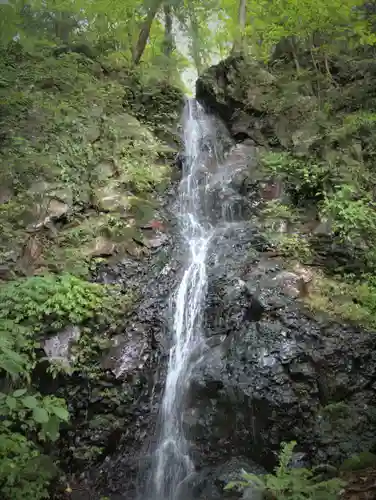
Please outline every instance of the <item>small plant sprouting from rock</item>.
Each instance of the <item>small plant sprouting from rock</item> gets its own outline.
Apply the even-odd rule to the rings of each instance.
[[[290,464],[295,446],[297,442],[293,441],[289,443],[283,443],[279,457],[279,463],[275,470],[274,474],[267,474],[260,476],[242,470],[242,479],[238,481],[232,481],[226,485],[225,490],[237,489],[243,491],[249,489],[256,489],[263,493],[265,498],[271,498],[277,500],[336,500],[343,484],[341,480],[336,478],[317,482],[315,480],[314,470],[310,470],[305,468],[291,468]]]

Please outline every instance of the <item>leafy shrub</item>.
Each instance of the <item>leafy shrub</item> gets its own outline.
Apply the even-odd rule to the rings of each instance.
[[[68,324],[79,324],[97,315],[103,314],[112,310],[111,299],[109,295],[109,288],[100,284],[90,283],[68,274],[57,276],[53,275],[39,276],[17,280],[0,286],[0,321],[9,322],[29,328],[36,333],[42,324],[47,324],[53,330],[59,329]]]
[[[237,489],[243,490],[250,488],[261,490],[261,491],[271,493],[276,500],[336,500],[343,483],[338,479],[333,479],[325,481],[315,482],[314,471],[303,468],[289,468],[296,442],[282,444],[278,465],[275,470],[275,474],[268,474],[260,476],[242,471],[242,480],[229,482],[225,488],[226,490]]]
[[[314,285],[310,295],[307,300],[309,305],[312,309],[322,311],[333,315],[348,321],[359,323],[366,327],[376,327],[376,281],[374,277],[369,275],[365,275],[360,279],[354,279],[348,276],[346,281],[343,276],[337,279],[329,278],[323,275],[317,275],[314,281]]]
[[[69,417],[64,400],[51,396],[42,397],[38,392],[31,393],[28,388],[21,388],[12,393],[6,394],[0,392],[0,412],[3,418],[2,425],[11,428],[15,422],[20,422],[21,427],[28,435],[37,431],[39,440],[44,441],[48,439],[55,441],[59,434],[59,428],[60,422],[67,422]]]
[[[326,197],[321,206],[321,212],[324,217],[328,217],[332,222],[332,229],[343,239],[353,244],[366,243],[373,244],[376,240],[376,219],[375,204],[365,194],[360,198],[354,187],[348,185],[344,185],[337,190],[331,197]]]
[[[26,378],[36,366],[36,361],[35,349],[39,347],[39,341],[42,335],[52,334],[69,325],[77,325],[84,324],[87,320],[94,319],[96,325],[106,324],[110,321],[116,326],[116,319],[124,313],[129,305],[131,297],[118,294],[115,286],[108,286],[88,282],[68,274],[57,276],[53,275],[39,276],[12,281],[0,287],[0,367],[4,368],[12,378],[16,378],[21,374]],[[97,344],[92,339],[93,346]],[[84,341],[85,334],[80,340]]]
[[[48,487],[51,480],[56,474],[56,469],[49,458],[41,454],[36,445],[21,434],[17,432],[12,432],[1,423],[0,428],[0,491],[4,500],[24,500],[28,498],[35,500],[40,500],[45,498],[49,498]]]
[[[330,136],[333,140],[337,140],[348,137],[352,137],[366,133],[368,131],[373,131],[375,127],[376,123],[376,114],[371,112],[361,110],[357,112],[347,114],[343,117],[341,125],[337,128],[335,128],[330,132]]]
[[[269,152],[262,155],[261,160],[263,166],[267,173],[281,179],[285,184],[287,189],[292,195],[296,204],[310,200],[318,200],[322,199],[323,195],[330,190],[334,179],[333,169],[327,164],[318,160],[306,158],[302,159],[285,152],[281,153]]]
[[[45,441],[54,441],[58,438],[60,425],[69,419],[65,401],[54,396],[42,396],[32,384],[31,376],[37,362],[35,349],[39,347],[38,340],[42,333],[53,332],[69,324],[80,324],[92,318],[99,320],[106,315],[121,314],[122,308],[117,296],[112,295],[109,287],[87,282],[68,274],[59,276],[49,275],[20,279],[0,286],[0,367],[6,379],[9,379],[0,395],[0,495],[7,500],[20,500],[26,498],[40,499],[48,497],[47,487],[55,472],[50,468],[39,469],[39,465],[44,458],[38,447]]]
[[[283,220],[292,223],[298,221],[298,215],[292,206],[282,203],[278,200],[269,200],[265,205],[262,211],[263,216],[268,219],[272,219]]]
[[[59,429],[61,422],[68,422],[69,414],[64,400],[51,396],[42,397],[30,384],[30,368],[32,364],[25,355],[21,355],[2,340],[0,347],[0,365],[6,375],[12,378],[19,388],[13,391],[0,392],[0,496],[6,500],[22,500],[26,498],[31,498],[38,500],[49,497],[47,487],[56,473],[56,467],[40,451],[37,443],[48,440],[55,441],[59,435]]]
[[[277,236],[275,241],[278,249],[284,257],[289,259],[298,260],[302,262],[307,263],[312,259],[312,251],[308,242],[304,235],[296,233],[292,234],[281,234]]]
[[[273,200],[268,202],[262,211],[262,214],[265,219],[264,223],[271,243],[276,246],[279,252],[288,259],[299,260],[303,262],[307,262],[311,260],[312,256],[312,250],[306,237],[301,234],[293,232],[281,232],[280,227],[282,222],[292,225],[298,221],[298,212],[290,205],[284,204],[277,200]]]

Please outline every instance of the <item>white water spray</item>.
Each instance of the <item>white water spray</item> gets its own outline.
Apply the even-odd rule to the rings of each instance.
[[[193,472],[194,467],[189,455],[189,448],[183,429],[184,402],[188,391],[192,370],[200,359],[205,345],[202,327],[202,318],[207,286],[206,261],[211,242],[217,226],[212,222],[219,217],[212,214],[215,210],[213,205],[214,199],[210,193],[212,187],[211,182],[218,178],[219,167],[223,159],[220,144],[216,137],[218,131],[216,125],[195,100],[187,101],[184,117],[184,130],[185,160],[183,170],[183,178],[180,185],[179,214],[181,233],[188,250],[188,260],[180,283],[174,297],[174,313],[172,346],[170,352],[166,383],[161,410],[159,439],[152,471],[152,479],[146,500],[182,500],[181,484]],[[225,180],[220,176],[221,185]]]

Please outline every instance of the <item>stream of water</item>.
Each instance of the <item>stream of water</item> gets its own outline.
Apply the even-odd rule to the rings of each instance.
[[[219,130],[214,119],[207,115],[199,104],[193,99],[187,101],[183,118],[185,158],[179,196],[179,216],[181,236],[185,244],[188,255],[187,262],[179,285],[173,297],[174,308],[171,346],[164,394],[161,406],[158,442],[152,469],[152,479],[145,500],[183,500],[181,485],[195,469],[189,454],[189,446],[183,427],[184,404],[187,394],[192,371],[202,357],[205,345],[202,322],[207,285],[207,274],[206,265],[209,248],[220,222],[225,220],[228,211],[224,199],[218,214],[218,188],[225,184],[226,176],[221,167],[224,159],[223,142],[218,137]]]

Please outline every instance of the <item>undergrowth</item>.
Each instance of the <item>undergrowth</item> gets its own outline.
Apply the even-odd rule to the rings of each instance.
[[[274,474],[256,475],[243,470],[241,476],[243,478],[237,481],[232,481],[226,485],[225,490],[237,489],[243,491],[248,489],[253,490],[258,490],[264,493],[268,493],[273,498],[277,500],[337,500],[339,492],[343,484],[340,479],[332,479],[325,481],[315,481],[315,471],[304,468],[291,468],[290,464],[296,444],[296,442],[292,442],[282,444],[279,459],[279,463],[275,469]]]
[[[376,328],[376,282],[374,276],[368,275],[364,275],[361,280],[353,276],[346,276],[328,277],[323,274],[317,273],[314,281],[314,285],[307,300],[308,305],[314,310],[328,313],[340,319],[350,322],[354,322],[360,324],[366,328]]]
[[[69,416],[65,401],[52,395],[42,395],[33,381],[33,373],[39,362],[44,361],[38,354],[43,339],[69,325],[82,325],[83,332],[73,368],[81,372],[93,370],[89,362],[94,353],[98,358],[98,352],[102,347],[100,339],[95,337],[91,328],[86,329],[85,324],[91,320],[96,325],[105,324],[113,321],[116,325],[116,317],[124,313],[129,300],[119,294],[116,288],[88,282],[71,275],[65,274],[59,276],[51,275],[32,277],[9,282],[0,286],[0,368],[2,373],[0,395],[0,491],[6,500],[30,498],[37,500],[48,497],[48,485],[57,472],[56,466],[45,466],[48,460],[43,453],[43,442],[54,441],[59,437],[60,424],[68,422]],[[50,364],[52,374],[66,371],[66,367]]]
[[[312,217],[319,223],[324,223],[331,234],[331,249],[327,248],[326,253],[338,249],[347,256],[347,263],[342,261],[334,271],[336,275],[333,279],[333,268],[326,274],[325,261],[323,271],[318,275],[308,303],[314,309],[324,311],[347,321],[352,321],[368,327],[376,327],[375,319],[376,289],[373,275],[376,268],[376,218],[374,192],[376,186],[372,177],[369,163],[362,163],[358,168],[344,162],[332,163],[314,155],[302,157],[297,157],[289,152],[278,153],[273,152],[262,155],[262,164],[267,174],[282,181],[286,189],[288,200],[283,203],[277,201],[269,203],[264,210],[267,224],[272,231],[272,239],[285,257],[300,260],[304,263],[315,262],[316,252],[320,250],[320,240],[315,237],[315,246],[311,244],[311,234],[304,227],[304,209],[309,209]],[[368,130],[374,126],[374,115],[365,113],[356,113],[343,120],[345,125],[358,132]],[[290,227],[287,233],[279,234],[275,229],[282,220]],[[356,264],[357,271],[352,271],[351,264]]]

